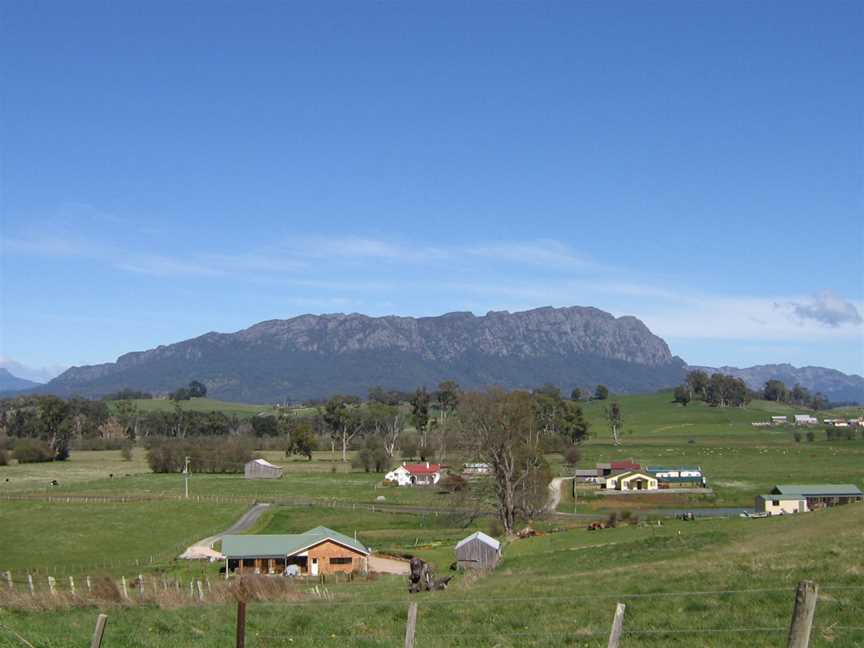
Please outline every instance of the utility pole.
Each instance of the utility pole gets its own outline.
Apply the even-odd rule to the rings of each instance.
[[[189,467],[190,457],[186,455],[185,460],[184,469],[183,474],[184,472],[185,490],[185,498],[188,499],[189,497]]]

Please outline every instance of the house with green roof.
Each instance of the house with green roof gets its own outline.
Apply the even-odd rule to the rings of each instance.
[[[319,526],[304,533],[292,534],[225,535],[222,542],[222,550],[226,563],[226,572],[268,574],[309,575],[358,572],[368,572],[369,549],[356,539],[323,526]]]
[[[832,506],[842,505],[864,501],[864,492],[854,484],[783,484],[775,486],[769,494],[756,496],[755,508],[757,513],[766,513],[770,515],[805,512]]]

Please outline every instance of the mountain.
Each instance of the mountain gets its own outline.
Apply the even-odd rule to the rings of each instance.
[[[837,370],[821,367],[808,366],[798,368],[788,364],[769,364],[742,368],[724,366],[719,368],[701,367],[691,367],[691,369],[701,369],[710,373],[715,371],[741,378],[752,389],[761,389],[768,380],[775,379],[783,381],[790,388],[797,384],[808,389],[811,393],[822,392],[831,402],[846,403],[864,403],[864,378],[854,374],[846,374]]]
[[[341,393],[365,395],[369,387],[380,385],[389,389],[412,389],[423,385],[432,388],[444,379],[454,379],[467,388],[497,385],[509,388],[529,388],[549,382],[568,390],[602,383],[619,393],[655,390],[676,384],[683,378],[685,363],[671,354],[667,344],[635,317],[618,317],[592,307],[546,308],[520,312],[491,312],[479,317],[465,311],[434,317],[371,317],[359,314],[304,315],[290,319],[265,321],[234,333],[208,333],[197,338],[121,356],[113,363],[71,368],[37,391],[65,395],[99,396],[125,387],[160,393],[169,392],[195,379],[206,383],[210,397],[251,402],[277,402],[287,398],[297,401]]]
[[[11,392],[31,389],[40,386],[40,383],[17,377],[11,373],[5,368],[0,367],[0,392]]]

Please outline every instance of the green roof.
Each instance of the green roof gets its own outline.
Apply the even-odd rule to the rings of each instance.
[[[327,539],[334,541],[364,554],[369,554],[369,550],[359,542],[353,538],[325,527],[318,527],[301,534],[227,535],[223,537],[222,546],[222,553],[227,557],[282,557],[299,553]]]
[[[757,496],[767,500],[790,501],[794,500],[797,501],[802,501],[804,498],[798,495],[771,494],[764,494]]]
[[[813,497],[824,496],[860,496],[864,494],[855,484],[780,484],[775,486],[773,490],[777,494],[804,497],[809,496]]]

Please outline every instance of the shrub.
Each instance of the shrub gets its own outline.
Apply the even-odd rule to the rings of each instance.
[[[567,464],[571,466],[576,466],[582,458],[581,451],[577,446],[570,446],[566,451],[564,457]]]
[[[468,483],[464,478],[459,475],[451,474],[443,478],[440,483],[439,486],[444,490],[451,493],[461,492],[467,488]]]
[[[807,431],[806,436],[807,442],[811,443],[815,441],[815,435],[813,431]]]
[[[797,431],[792,434],[796,443],[800,443],[802,439],[802,436],[800,432]]]
[[[151,444],[147,454],[148,465],[155,473],[174,473],[183,471],[186,456],[190,457],[190,471],[198,473],[243,473],[245,463],[252,459],[252,444],[247,440],[234,438],[205,440],[200,438],[193,441],[187,440],[166,440]]]
[[[29,463],[49,462],[55,459],[55,453],[47,442],[38,440],[25,439],[16,443],[13,456],[20,464]]]
[[[131,443],[125,443],[121,449],[121,456],[124,461],[131,461],[133,457],[133,449]]]

